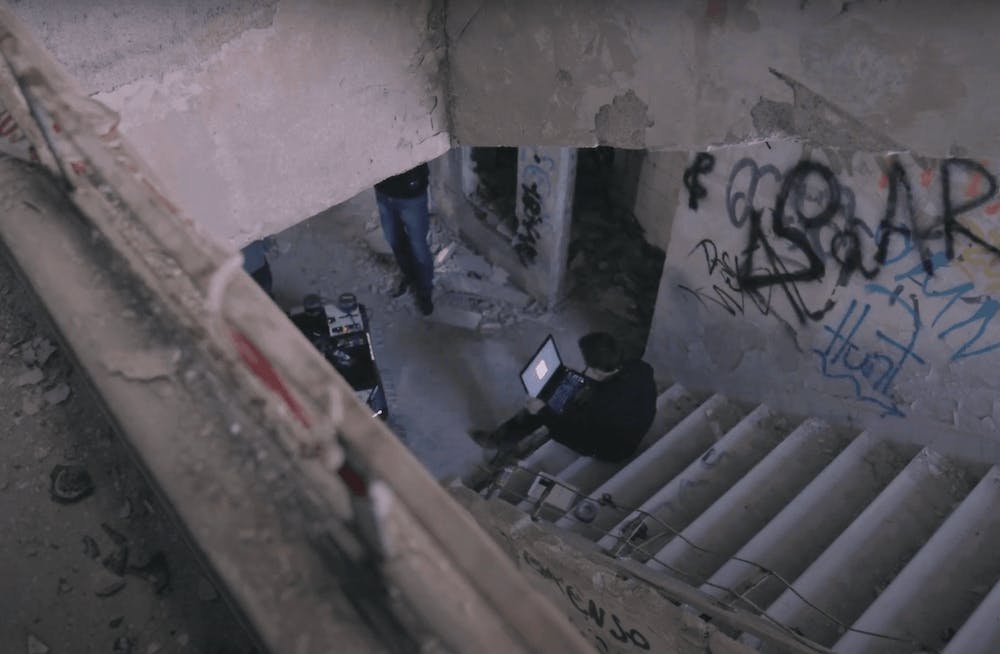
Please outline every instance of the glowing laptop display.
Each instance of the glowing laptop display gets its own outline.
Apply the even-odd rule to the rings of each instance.
[[[549,336],[545,341],[533,358],[521,373],[521,379],[527,393],[532,397],[538,397],[549,381],[562,364],[552,336]]]

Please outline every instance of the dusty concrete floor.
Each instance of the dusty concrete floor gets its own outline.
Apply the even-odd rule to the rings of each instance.
[[[92,397],[79,372],[72,365],[25,288],[4,259],[0,258],[0,652],[38,654],[115,653],[149,654],[174,652],[216,654],[241,654],[256,651],[194,559]],[[58,503],[50,497],[51,473],[59,465],[82,465],[93,482],[93,493],[73,504]]]
[[[172,652],[234,654],[254,651],[252,644],[206,578],[114,432],[26,290],[4,260],[0,259],[0,521],[0,652],[150,654]],[[350,289],[368,307],[373,325],[376,353],[389,396],[392,429],[439,479],[470,472],[482,459],[482,450],[465,435],[470,427],[493,426],[520,407],[525,397],[517,375],[524,362],[548,333],[553,333],[569,366],[582,366],[575,339],[590,329],[634,330],[619,318],[571,301],[553,313],[521,312],[498,332],[488,334],[447,325],[419,316],[409,295],[392,301],[385,292],[395,280],[394,263],[377,259],[362,238],[376,205],[369,191],[279,235],[279,256],[272,259],[277,302],[286,308],[299,303],[307,291],[331,297]],[[63,505],[50,498],[51,472],[58,465],[83,465],[93,482],[94,492],[78,502]],[[439,220],[433,219],[435,247],[453,240]],[[464,302],[439,291],[434,300],[439,307]],[[142,568],[151,562],[165,561],[169,576],[155,566]]]
[[[368,309],[372,323],[376,357],[388,392],[392,428],[437,478],[464,475],[483,461],[483,451],[466,436],[469,428],[495,426],[522,406],[526,396],[519,380],[520,369],[549,332],[554,335],[561,354],[568,366],[582,369],[582,360],[575,341],[588,330],[603,329],[634,337],[635,327],[600,308],[569,300],[552,313],[519,312],[517,319],[491,334],[439,323],[418,313],[409,295],[392,301],[386,292],[394,283],[396,271],[392,260],[379,260],[365,243],[366,221],[371,228],[376,210],[374,194],[370,190],[277,235],[277,256],[271,259],[276,301],[285,309],[300,303],[303,295],[312,291],[330,299],[345,291],[353,291]],[[454,240],[438,216],[432,215],[432,249],[443,247]],[[461,304],[461,298],[444,293],[439,284],[435,292],[435,307]]]

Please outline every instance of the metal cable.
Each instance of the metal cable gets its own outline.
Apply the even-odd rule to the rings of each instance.
[[[802,595],[790,582],[777,572],[757,562],[736,556],[727,556],[696,544],[680,531],[663,520],[639,507],[630,507],[615,504],[614,508],[622,510],[626,516],[632,513],[638,513],[643,519],[648,518],[660,525],[669,533],[678,538],[697,551],[753,566],[768,575],[741,594],[733,589],[707,581],[702,583],[723,591],[743,601],[755,611],[799,640],[803,637],[788,626],[768,615],[766,611],[744,596],[768,578],[772,576],[789,591],[809,607],[845,631],[893,641],[921,648],[935,654],[940,654],[940,651],[928,645],[906,638],[860,629],[846,624]],[[678,576],[689,579],[696,579],[690,573],[686,573],[659,559],[642,545],[636,545],[626,541],[628,545]],[[580,497],[580,501],[591,501],[599,505],[606,504],[600,499],[581,494],[579,490],[552,476],[547,476],[553,483],[573,492]],[[507,466],[534,476],[538,475],[540,471],[532,471],[516,462]],[[621,536],[613,533],[609,529],[596,528],[599,533],[621,540]],[[539,500],[505,489],[504,490],[520,499],[535,502]],[[572,510],[567,510],[564,515],[582,524],[590,525],[576,516]]]

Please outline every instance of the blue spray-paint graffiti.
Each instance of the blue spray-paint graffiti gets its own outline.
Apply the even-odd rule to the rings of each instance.
[[[977,281],[961,263],[970,250],[1000,262],[1000,248],[986,238],[981,222],[1000,213],[997,178],[981,163],[963,159],[945,159],[934,169],[906,168],[896,156],[876,161],[882,172],[879,187],[885,191],[884,205],[869,216],[860,216],[855,192],[828,167],[815,161],[803,160],[785,170],[744,157],[731,167],[725,186],[725,210],[730,224],[748,237],[746,248],[734,255],[709,256],[708,247],[721,252],[712,240],[702,240],[689,255],[700,247],[705,253],[706,271],[713,282],[721,269],[723,284],[715,283],[710,292],[698,287],[678,285],[706,307],[717,306],[735,318],[743,315],[747,296],[761,315],[779,319],[788,327],[796,318],[801,328],[812,322],[822,323],[821,342],[813,348],[819,371],[825,378],[844,380],[857,400],[874,405],[883,416],[903,416],[906,402],[893,391],[904,370],[925,365],[932,346],[937,361],[963,362],[1000,350],[1000,332],[991,324],[1000,312],[1000,300],[977,289]],[[970,246],[958,253],[953,241],[963,238]],[[785,307],[792,311],[791,321],[782,317]],[[940,183],[932,189],[935,173]],[[911,169],[918,173],[911,184]]]
[[[827,378],[848,380],[853,388],[856,399],[876,405],[882,410],[881,416],[904,416],[899,400],[891,395],[893,383],[905,364],[911,359],[922,366],[925,360],[913,351],[921,328],[919,317],[914,307],[891,292],[885,292],[892,297],[892,303],[904,309],[912,321],[913,327],[908,343],[902,344],[879,329],[875,329],[875,337],[884,348],[880,350],[859,346],[855,339],[868,319],[872,306],[866,303],[858,312],[859,302],[853,298],[836,327],[827,324],[822,327],[831,337],[825,349],[814,348],[813,352],[819,356],[821,373]],[[876,294],[882,293],[885,289],[876,285],[868,285],[869,292]]]
[[[531,158],[532,162],[523,168],[521,175],[523,181],[521,185],[521,201],[523,218],[519,223],[512,241],[513,247],[522,265],[533,264],[537,257],[537,246],[540,236],[539,228],[546,220],[545,203],[552,191],[550,175],[555,170],[555,162],[551,157],[534,154]]]

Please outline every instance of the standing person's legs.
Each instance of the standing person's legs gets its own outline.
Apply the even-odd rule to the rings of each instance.
[[[402,219],[397,203],[401,202],[376,191],[376,197],[383,234],[392,251],[403,278],[402,287],[414,280],[414,270],[407,231]]]
[[[418,300],[429,303],[432,297],[433,283],[433,259],[427,239],[429,230],[429,217],[426,193],[416,198],[395,200],[398,204],[400,217],[404,224],[412,260],[412,267]]]
[[[265,261],[264,265],[253,272],[251,276],[266,293],[273,298],[272,287],[272,275],[269,263]]]

